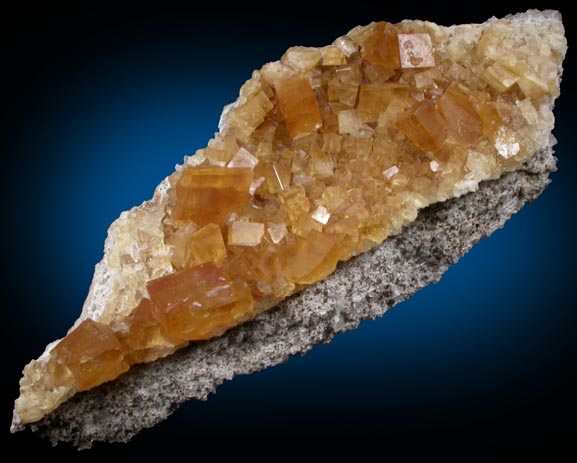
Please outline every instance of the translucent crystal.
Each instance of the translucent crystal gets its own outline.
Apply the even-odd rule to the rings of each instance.
[[[427,205],[475,190],[480,182],[516,169],[547,142],[553,123],[551,103],[559,93],[557,74],[566,48],[562,28],[543,31],[537,24],[519,24],[509,20],[493,20],[486,24],[449,29],[418,21],[406,21],[397,25],[381,22],[357,28],[325,48],[293,47],[277,62],[267,64],[242,87],[238,101],[224,110],[218,135],[166,180],[164,202],[143,205],[141,225],[125,232],[119,240],[127,249],[115,258],[117,274],[128,268],[143,269],[140,278],[128,279],[123,286],[114,280],[116,298],[108,306],[115,308],[130,301],[130,310],[99,321],[86,318],[49,352],[48,356],[27,366],[16,408],[23,422],[37,420],[79,390],[89,389],[118,376],[133,364],[150,361],[170,353],[192,341],[210,339],[268,309],[286,297],[332,274],[338,263],[367,250],[400,231]],[[155,222],[147,215],[156,209]]]
[[[277,80],[274,84],[280,108],[289,133],[293,139],[312,132],[319,128],[322,124],[322,121],[317,101],[309,80],[306,76],[291,76]]]
[[[241,147],[237,153],[233,157],[227,165],[227,167],[236,168],[246,168],[253,169],[258,162],[258,158],[254,156],[244,148]]]
[[[481,120],[468,98],[468,96],[455,87],[449,87],[439,99],[438,104],[441,114],[446,122],[447,126],[448,132],[455,140],[464,145],[470,146],[476,143],[481,137],[483,128]]]
[[[259,125],[261,125],[268,113],[273,107],[273,105],[265,93],[261,91],[252,96],[248,101],[235,110],[232,115],[237,125],[246,135],[250,135]]]
[[[169,345],[171,341],[166,328],[166,321],[165,316],[155,304],[149,299],[143,298],[138,306],[134,310],[129,319],[129,327],[128,332],[124,340],[127,346],[135,351],[151,349],[165,345]]]
[[[300,238],[291,246],[286,248],[280,257],[283,273],[291,280],[298,284],[311,284],[325,277],[333,272],[340,257],[341,250],[337,244],[335,237],[313,230],[305,237]]]
[[[398,39],[398,30],[391,24],[379,22],[372,27],[368,36],[363,41],[363,58],[369,62],[390,69],[396,69],[400,68],[399,46]]]
[[[52,361],[64,364],[72,374],[79,390],[87,390],[116,377],[128,369],[128,365],[124,361],[124,350],[111,328],[95,321],[88,319],[81,323],[67,335],[65,339],[58,344],[51,353]]]
[[[394,97],[407,94],[409,89],[408,84],[390,83],[368,83],[360,86],[358,109],[361,118],[363,122],[376,122],[380,114],[386,110]]]
[[[167,331],[170,336],[177,339],[196,340],[206,339],[222,333],[224,329],[237,324],[237,319],[242,319],[244,315],[251,312],[253,308],[253,301],[249,291],[245,284],[237,280],[231,280],[224,270],[217,267],[213,264],[205,264],[189,268],[150,282],[147,286],[152,303],[159,308],[161,312],[165,314]]]
[[[321,52],[319,49],[310,47],[291,47],[285,54],[282,59],[282,62],[302,71],[306,71],[315,67],[319,62],[321,58]]]
[[[212,223],[223,224],[231,213],[242,210],[250,196],[249,192],[253,177],[252,169],[241,168],[202,167],[204,168],[188,168],[184,170],[176,186],[176,204],[172,211],[172,218],[180,220],[189,220],[199,225],[204,225]]]
[[[496,62],[485,68],[482,75],[483,77],[489,85],[499,92],[503,92],[507,90],[517,82],[519,81],[520,77],[497,62]]]
[[[267,229],[269,235],[271,240],[274,244],[278,244],[287,236],[288,232],[285,223],[279,224],[271,224]]]
[[[226,257],[227,252],[220,228],[217,224],[211,223],[200,229],[192,234],[190,239],[191,259],[188,265],[197,265],[211,262],[219,266]]]
[[[311,216],[313,219],[322,224],[325,225],[327,224],[330,218],[330,214],[325,207],[321,206],[318,206]]]
[[[443,147],[447,134],[447,126],[445,121],[429,100],[425,100],[419,103],[415,103],[409,110],[407,110],[397,122],[398,129],[407,136],[407,138],[423,151],[435,152],[439,150]]]
[[[228,244],[238,246],[256,246],[261,243],[264,235],[264,224],[262,223],[243,222],[235,221],[230,225],[228,235]]]

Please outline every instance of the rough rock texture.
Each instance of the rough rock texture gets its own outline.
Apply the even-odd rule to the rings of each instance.
[[[361,321],[381,316],[387,309],[404,300],[423,287],[439,280],[448,267],[462,256],[478,241],[498,229],[525,204],[538,196],[549,183],[549,173],[555,170],[553,150],[549,148],[540,152],[526,164],[524,170],[508,173],[498,180],[483,183],[478,191],[425,209],[403,233],[387,240],[379,247],[340,266],[332,276],[282,303],[277,308],[258,317],[255,321],[231,330],[218,339],[192,345],[162,360],[136,367],[115,381],[74,397],[31,427],[53,442],[69,442],[80,448],[87,448],[97,441],[127,441],[142,429],[152,426],[165,418],[180,404],[191,398],[203,399],[225,380],[287,361],[290,355],[303,354],[317,344],[329,342],[335,334],[355,328]]]
[[[279,61],[266,64],[241,87],[239,99],[224,110],[219,133],[158,186],[153,199],[122,214],[109,229],[103,260],[98,265],[80,318],[65,338],[50,343],[43,354],[25,366],[13,415],[13,430],[41,419],[78,392],[112,380],[131,365],[169,354],[186,342],[209,338],[276,305],[282,299],[332,273],[338,260],[344,260],[400,232],[429,204],[476,190],[480,181],[498,178],[503,172],[515,170],[547,143],[554,124],[552,105],[559,93],[560,67],[567,48],[560,13],[531,11],[501,20],[492,18],[483,24],[446,27],[420,21],[407,21],[395,26],[381,22],[356,28],[323,49],[292,47]],[[229,281],[233,295],[219,297],[217,281]],[[256,271],[243,269],[243,265],[258,265]],[[150,317],[152,308],[158,309],[158,317]],[[149,338],[150,331],[157,331],[158,338]],[[265,228],[272,242],[264,237]]]

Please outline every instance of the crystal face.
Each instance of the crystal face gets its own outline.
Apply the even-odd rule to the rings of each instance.
[[[51,361],[55,364],[55,369],[69,370],[72,375],[79,390],[87,390],[116,377],[127,370],[128,366],[124,360],[124,350],[111,328],[89,319],[80,324],[61,342],[52,350]],[[55,374],[54,384],[58,384],[66,379],[57,378]]]
[[[323,49],[296,47],[288,50],[280,61],[267,64],[242,87],[239,101],[225,110],[220,133],[169,178],[168,203],[162,217],[162,243],[169,251],[170,270],[145,281],[129,314],[107,323],[85,319],[51,350],[48,358],[28,365],[16,409],[23,422],[35,421],[75,393],[116,378],[134,364],[161,358],[192,341],[208,340],[276,305],[280,300],[330,275],[338,264],[377,245],[415,219],[419,210],[433,203],[476,190],[478,183],[519,167],[546,143],[553,124],[551,102],[559,93],[557,73],[565,50],[562,28],[543,39],[536,26],[521,28],[510,21],[503,20],[457,32],[427,22],[407,21],[397,25],[381,22],[357,28]],[[25,394],[41,396],[32,407]]]
[[[176,187],[177,202],[172,210],[172,217],[177,220],[189,221],[201,226],[209,224],[223,225],[232,213],[242,210],[249,198],[249,191],[253,178],[253,171],[248,168],[237,168],[208,167],[196,169],[188,169],[184,171]]]

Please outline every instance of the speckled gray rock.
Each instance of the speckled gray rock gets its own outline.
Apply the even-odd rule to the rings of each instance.
[[[498,180],[484,183],[478,191],[425,209],[402,234],[387,240],[379,247],[340,266],[334,274],[324,281],[283,302],[275,309],[260,316],[257,320],[234,329],[217,339],[192,345],[162,360],[135,367],[115,381],[74,397],[45,418],[29,427],[56,443],[64,440],[80,448],[88,448],[95,442],[127,441],[142,429],[150,427],[164,419],[182,403],[192,398],[204,399],[225,380],[284,362],[292,355],[305,353],[317,344],[329,342],[337,333],[356,328],[361,321],[380,316],[388,309],[430,283],[437,282],[450,265],[454,263],[478,241],[494,232],[525,204],[538,196],[549,183],[549,173],[555,170],[556,160],[551,148],[540,152],[526,164],[523,170],[507,174]]]

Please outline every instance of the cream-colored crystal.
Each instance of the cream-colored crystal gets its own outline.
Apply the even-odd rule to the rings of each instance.
[[[311,214],[311,217],[318,222],[324,225],[326,225],[327,224],[329,220],[331,215],[326,208],[322,206],[318,206],[316,210]]]
[[[389,180],[399,172],[399,168],[396,166],[392,166],[383,171],[383,175]]]
[[[274,244],[278,244],[286,237],[288,233],[287,228],[285,222],[280,224],[271,224],[267,229],[270,238]]]
[[[227,165],[227,167],[232,168],[248,168],[253,169],[258,162],[258,158],[257,158],[244,148],[241,147],[238,151],[233,157]]]
[[[490,85],[496,90],[500,92],[504,92],[517,82],[519,81],[520,77],[497,62],[496,62],[484,69],[483,77],[487,82]]]
[[[353,109],[349,109],[338,112],[338,118],[339,134],[346,134],[355,135],[361,132],[363,128],[363,124],[358,116],[357,111]]]
[[[398,37],[400,56],[401,68],[424,68],[433,67],[435,63],[432,41],[430,35],[425,33],[426,34],[399,34]]]
[[[336,46],[332,45],[333,46],[327,46],[323,48],[321,53],[322,57],[322,64],[325,66],[344,65],[347,61],[346,57],[342,49]]]
[[[433,73],[429,70],[428,70],[415,74],[414,78],[415,82],[416,89],[421,89],[434,86]]]
[[[256,246],[261,243],[264,235],[264,223],[239,222],[237,221],[230,224],[228,235],[228,244],[238,246]]]
[[[283,63],[294,68],[295,69],[303,71],[308,71],[317,65],[321,58],[321,49],[310,47],[291,47],[285,54],[282,59]]]

